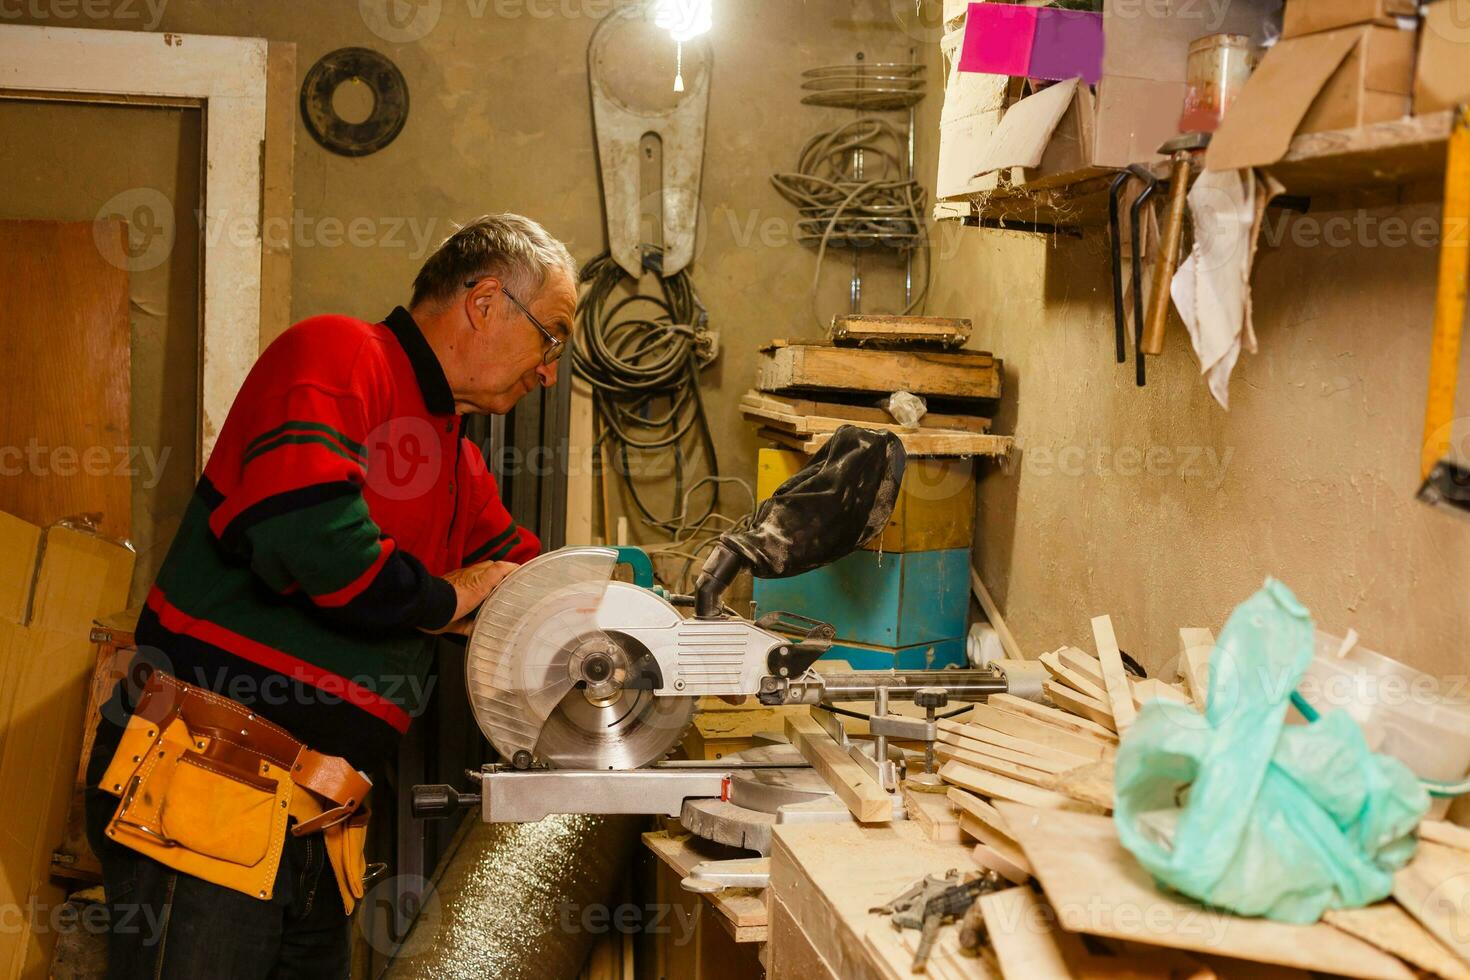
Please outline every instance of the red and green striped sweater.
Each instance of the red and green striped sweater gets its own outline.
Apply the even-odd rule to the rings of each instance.
[[[456,606],[453,589],[440,575],[483,559],[524,562],[540,552],[539,540],[509,517],[480,451],[465,439],[442,368],[411,316],[399,307],[380,325],[341,316],[316,317],[292,326],[263,353],[237,396],[145,607],[136,636],[171,674],[248,704],[319,751],[348,757],[358,768],[373,768],[391,756],[424,698],[430,651],[425,629],[446,626]]]

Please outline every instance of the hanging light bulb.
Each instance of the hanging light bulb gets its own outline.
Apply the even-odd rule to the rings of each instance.
[[[669,32],[672,39],[679,44],[691,40],[709,32],[712,28],[713,0],[654,0],[653,15],[656,26]]]

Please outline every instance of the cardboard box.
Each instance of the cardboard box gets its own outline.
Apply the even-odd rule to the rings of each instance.
[[[1412,81],[1413,31],[1375,26],[1342,28],[1283,40],[1268,51],[1212,139],[1206,158],[1207,170],[1229,170],[1268,166],[1282,159],[1297,133],[1356,128],[1369,123],[1398,118],[1407,112]]]
[[[1415,32],[1394,27],[1368,26],[1346,29],[1358,31],[1360,39],[1312,102],[1296,132],[1301,133],[1353,129],[1372,123],[1401,118],[1409,112],[1414,76]]]
[[[1414,17],[1417,12],[1417,0],[1287,0],[1282,37],[1288,38],[1355,25],[1378,24],[1384,26],[1395,26],[1398,17]]]
[[[1454,108],[1458,104],[1470,102],[1470,0],[1441,0],[1425,7],[1414,89],[1413,111],[1417,115],[1429,114]]]
[[[1135,0],[1104,6],[1105,49],[1102,79],[1098,87],[1092,163],[1098,166],[1115,167],[1162,161],[1157,148],[1176,135],[1186,89],[1188,46],[1196,39],[1214,33],[1247,34],[1257,45],[1264,40],[1280,6],[1279,0],[1238,0],[1220,7],[1191,0]]]

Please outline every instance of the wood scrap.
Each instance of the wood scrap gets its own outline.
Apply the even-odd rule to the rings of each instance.
[[[1060,753],[975,726],[957,725],[953,722],[942,722],[939,727],[939,739],[956,747],[990,755],[996,758],[1048,772],[1059,773],[1086,763],[1087,759],[1064,753]]]
[[[963,833],[974,839],[987,849],[972,852],[972,857],[982,866],[995,871],[1014,883],[1023,883],[1032,877],[1032,871],[1019,846],[1003,829],[1003,819],[991,804],[957,788],[952,788],[950,798],[960,812],[960,822]]]
[[[917,457],[930,456],[1006,456],[1012,448],[1013,440],[1010,436],[983,435],[945,430],[894,430],[908,455]],[[808,454],[816,453],[833,437],[833,432],[819,432],[803,435],[763,425],[757,430],[760,436],[778,444]]]
[[[1096,693],[1091,688],[1096,688],[1100,692],[1105,688],[1100,661],[1095,657],[1073,647],[1064,647],[1055,653],[1063,666],[1081,675],[1092,687],[1070,685],[1107,704],[1106,693]],[[1136,705],[1141,707],[1145,701],[1160,697],[1183,703],[1190,703],[1190,696],[1182,690],[1156,678],[1139,678],[1125,674]]]
[[[856,820],[864,823],[884,823],[892,821],[892,800],[864,768],[851,758],[810,715],[785,718],[785,731],[790,742],[823,778],[849,809]]]
[[[977,768],[958,761],[949,761],[940,769],[940,775],[946,782],[993,800],[1004,800],[1042,808],[1070,809],[1090,813],[1098,813],[1097,808],[1053,791],[1040,788],[1031,784]]]
[[[982,753],[969,751],[938,741],[935,745],[936,756],[943,762],[957,761],[974,768],[1023,782],[1043,789],[1051,779],[1052,774],[1025,766],[1006,762]]]
[[[1107,702],[1112,714],[1115,729],[1121,736],[1137,718],[1130,686],[1110,617],[1105,615],[1093,618],[1092,628],[1108,697]]]
[[[1019,885],[1024,884],[1030,880],[1032,875],[1023,855],[1017,850],[1010,849],[1001,844],[984,842],[977,839],[972,851],[972,857],[976,864],[985,869],[993,871],[1010,882]],[[967,816],[961,816],[961,827],[968,834],[979,825]]]
[[[1098,761],[1113,754],[1110,744],[1099,738],[1066,731],[1053,724],[1001,709],[991,704],[977,704],[971,712],[969,730],[980,728],[1002,734],[1088,761]]]
[[[1063,978],[1072,976],[1054,936],[1055,930],[1045,927],[1053,918],[1041,905],[1041,901],[1030,888],[1018,887],[984,895],[979,900],[988,938],[994,950],[1006,978]]]
[[[1094,752],[1087,754],[1055,748],[1042,741],[1010,735],[981,724],[963,723],[952,719],[938,721],[938,731],[985,743],[992,746],[1028,756],[1049,760],[1065,767],[1075,767],[1100,758],[1102,753]]]
[[[1470,853],[1430,841],[1421,840],[1414,859],[1395,875],[1393,896],[1406,911],[1461,960],[1470,965]]]
[[[1030,807],[1004,801],[995,803],[1041,883],[1063,929],[1168,947],[1364,978],[1410,980],[1414,974],[1395,957],[1326,924],[1299,926],[1228,915],[1159,890],[1145,869],[1123,848],[1110,819],[1078,812]]]
[[[971,584],[973,592],[991,626],[995,629],[1008,656],[1013,659],[1022,660],[1026,659],[1014,637],[1008,628],[995,602],[988,589],[972,566],[971,570]]]
[[[1419,824],[1418,833],[1421,839],[1451,847],[1463,851],[1470,852],[1470,830],[1452,823],[1436,820],[1424,820]]]
[[[905,786],[901,791],[904,807],[911,820],[922,826],[931,841],[960,842],[962,838],[957,814],[945,794],[917,791]]]
[[[884,408],[870,406],[808,399],[790,395],[779,395],[751,389],[742,396],[740,406],[743,413],[767,420],[778,427],[804,432],[832,431],[844,424],[854,424],[869,428],[904,429]],[[992,422],[985,416],[927,412],[917,423],[921,430],[951,430],[980,434],[989,433]]]
[[[1077,800],[1088,803],[1103,810],[1113,810],[1115,803],[1115,770],[1111,760],[1088,764],[1054,776],[1045,787]]]
[[[990,706],[1051,724],[1067,732],[1086,735],[1101,739],[1112,746],[1116,746],[1118,740],[1115,732],[1109,728],[1072,713],[1008,694],[998,694],[990,697],[987,702]]]
[[[1448,980],[1470,980],[1470,967],[1460,960],[1394,901],[1386,901],[1366,908],[1329,910],[1323,916],[1323,921],[1349,934],[1364,940],[1385,951],[1398,956],[1411,964]]]
[[[1043,683],[1043,690],[1054,703],[1072,713],[1091,721],[1100,726],[1115,730],[1116,723],[1107,703],[1095,699],[1053,680],[1048,680]],[[1128,696],[1131,709],[1131,690]]]
[[[1051,652],[1038,658],[1054,679],[1095,700],[1106,703],[1108,699],[1108,695],[1102,684],[1093,682],[1085,673],[1073,669],[1064,664],[1056,652]]]
[[[888,393],[897,390],[894,382],[901,379],[903,389],[915,394],[975,399],[993,399],[1001,397],[1001,362],[987,352],[954,352],[904,351],[847,348],[816,344],[802,344],[774,341],[758,353],[758,390],[777,392],[789,389],[818,389]]]
[[[1184,628],[1179,631],[1181,652],[1179,664],[1179,672],[1194,703],[1201,712],[1205,710],[1207,703],[1209,672],[1209,660],[1214,648],[1214,637],[1210,630],[1199,628]]]
[[[841,314],[833,317],[829,330],[830,339],[839,344],[857,344],[934,343],[949,347],[961,347],[970,339],[973,322],[967,318],[907,315],[867,314]]]
[[[1190,695],[1173,686],[1155,678],[1129,679],[1135,705],[1140,708],[1148,701],[1158,699],[1168,700],[1183,704],[1192,704]]]

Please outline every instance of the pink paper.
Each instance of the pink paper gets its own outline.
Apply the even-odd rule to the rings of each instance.
[[[1030,77],[1053,80],[1064,80],[1081,77],[1087,84],[1096,84],[1101,78],[1104,47],[1102,13],[1052,8],[1037,8],[1038,14],[1031,60],[1027,73]]]
[[[969,4],[959,69],[963,71],[1018,76],[1025,76],[1029,70],[1040,8],[1010,4],[980,2]]]

